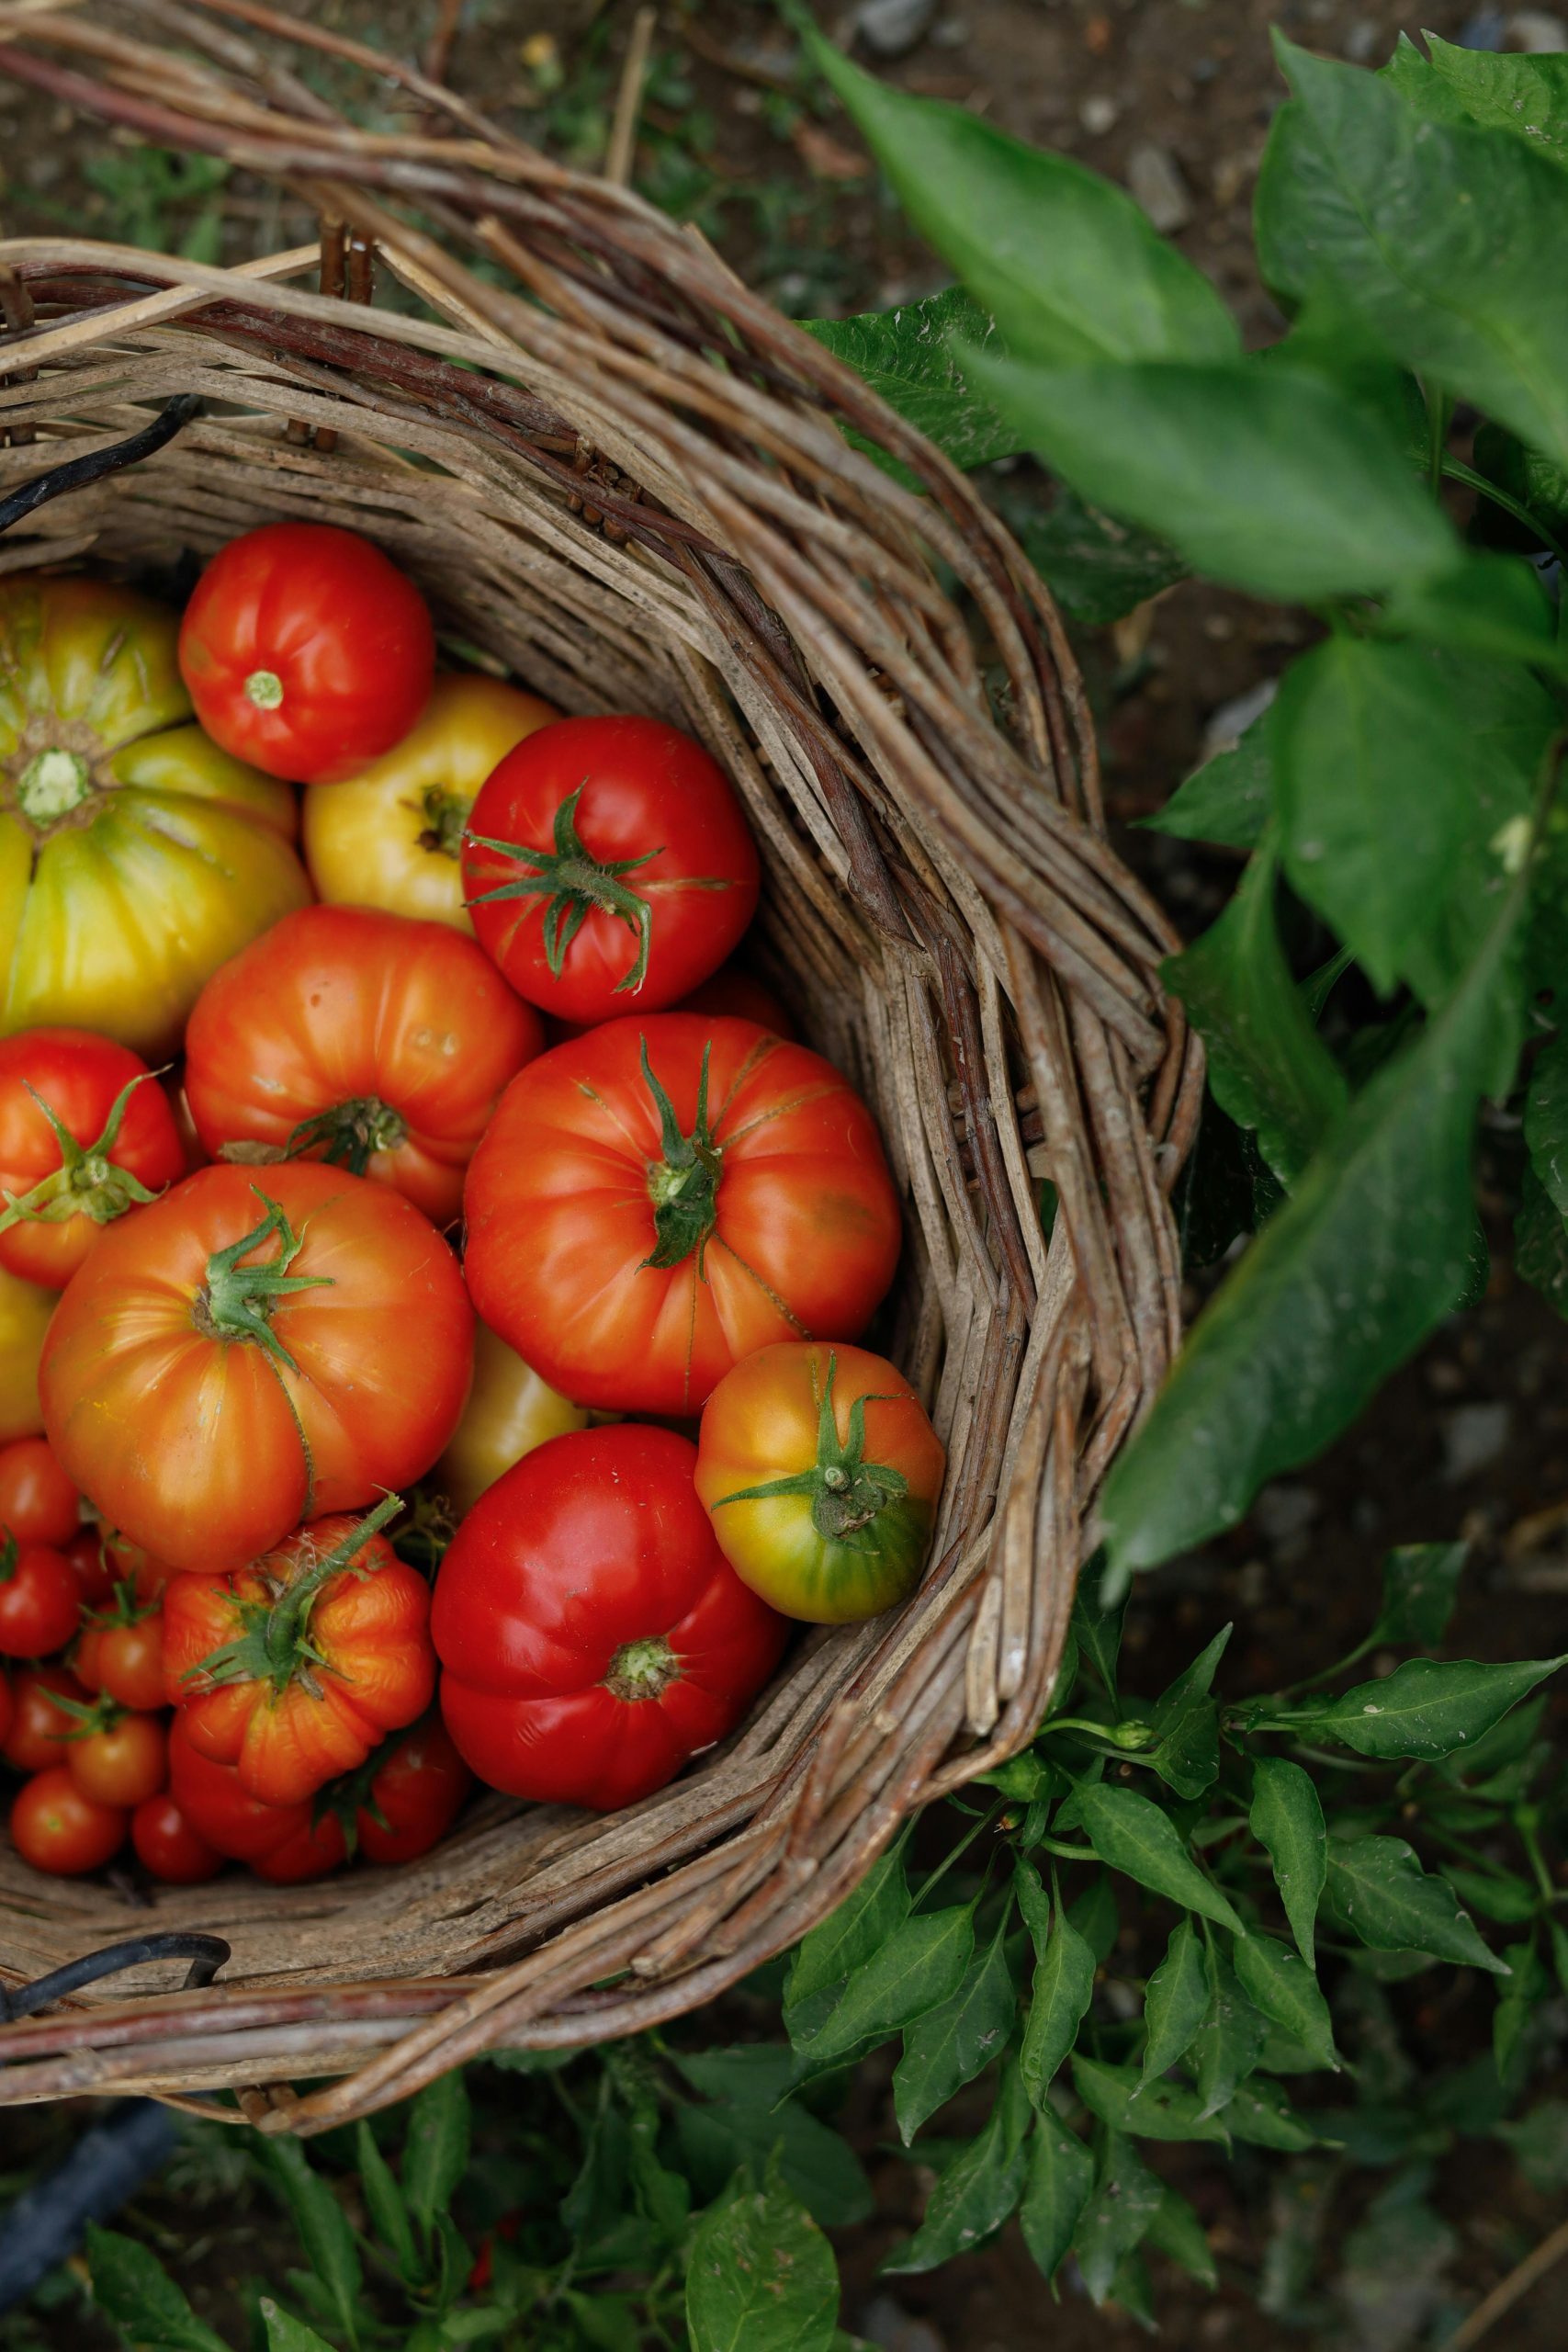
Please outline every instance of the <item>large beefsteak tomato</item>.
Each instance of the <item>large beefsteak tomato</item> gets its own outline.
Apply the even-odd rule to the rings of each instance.
[[[857,1335],[891,1283],[899,1247],[899,1209],[874,1119],[841,1075],[818,1055],[740,1020],[673,1013],[605,1024],[544,1055],[513,1080],[471,1163],[466,1194],[468,1283],[478,1311],[554,1386],[581,1405],[680,1416],[698,1409],[732,1363],[757,1348],[786,1338]]]
[[[516,997],[475,943],[441,925],[361,906],[313,906],[285,919],[213,976],[195,1007],[186,1036],[186,1093],[201,1142],[209,1154],[242,1160],[300,1157],[321,1159],[395,1187],[440,1225],[458,1216],[465,1168],[506,1083],[544,1045],[541,1017]]]
[[[156,1061],[176,1049],[184,1022],[203,983],[220,964],[281,915],[309,899],[309,882],[292,846],[299,814],[288,788],[227,755],[191,719],[191,704],[175,666],[176,618],[133,592],[84,578],[0,581],[0,1033],[42,1024],[76,1025],[111,1037]]]
[[[39,1373],[46,1427],[59,1460],[108,1523],[173,1568],[221,1572],[248,1565],[307,1518],[361,1508],[421,1476],[444,1448],[461,1414],[471,1374],[473,1317],[455,1256],[425,1217],[391,1189],[314,1163],[294,1162],[257,1170],[225,1166],[200,1170],[136,1216],[107,1228],[56,1309]]]
[[[186,1156],[169,1098],[139,1057],[108,1039],[73,1028],[38,1028],[0,1040],[0,1193],[8,1204],[0,1216],[0,1268],[53,1288],[62,1288],[81,1263],[101,1227],[147,1201],[186,1172]]]
[[[514,1795],[608,1809],[636,1801],[664,1784],[690,1757],[730,1731],[779,1658],[785,1623],[740,1582],[721,1555],[694,1487],[694,1448],[671,1430],[627,1424],[566,1434],[530,1453],[481,1497],[460,1527],[439,1569],[431,1627],[443,1668],[441,1709],[457,1747],[480,1779]]]

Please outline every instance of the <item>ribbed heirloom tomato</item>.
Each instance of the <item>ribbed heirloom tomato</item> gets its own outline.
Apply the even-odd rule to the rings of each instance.
[[[329,1168],[298,1161],[259,1170],[220,1166],[199,1170],[136,1217],[107,1229],[59,1304],[39,1374],[46,1425],[57,1456],[110,1524],[171,1567],[217,1573],[247,1566],[308,1518],[360,1508],[419,1477],[440,1453],[458,1421],[471,1374],[473,1317],[455,1256],[427,1220],[396,1192]]]
[[[441,922],[472,937],[474,926],[463,898],[462,842],[473,802],[494,767],[520,741],[559,717],[550,704],[504,682],[484,675],[437,675],[425,711],[407,735],[381,758],[341,783],[310,788],[303,806],[305,862],[322,900],[372,906],[422,920]]]
[[[365,907],[313,907],[285,919],[213,977],[195,1008],[186,1035],[186,1092],[200,1139],[210,1155],[243,1159],[296,1156],[326,1160],[396,1188],[440,1225],[457,1216],[467,1163],[506,1082],[542,1048],[545,1032],[538,1013],[518,999],[476,944],[447,927]]]
[[[531,736],[502,761],[474,803],[462,862],[467,899],[479,940],[518,992],[568,1023],[594,1023],[636,1008],[652,1012],[671,1005],[715,970],[739,941],[755,910],[760,878],[755,843],[728,778],[705,751],[680,730],[649,718],[616,717],[567,718]]]
[[[565,1434],[529,1453],[481,1497],[460,1527],[439,1569],[431,1626],[442,1665],[442,1713],[457,1748],[481,1780],[513,1795],[607,1809],[634,1802],[663,1785],[690,1757],[732,1730],[777,1661],[784,1639],[784,1622],[747,1589],[722,1557],[694,1487],[694,1448],[669,1430],[631,1424]]]
[[[187,605],[177,646],[181,673],[207,731],[226,750],[274,776],[309,784],[344,779],[396,744],[420,716],[431,691],[434,656],[434,630],[427,609],[412,582],[369,540],[335,526],[288,522],[264,526],[230,541],[209,564]]]
[[[164,1595],[164,1695],[180,1708],[190,1744],[214,1761],[235,1765],[245,1792],[275,1804],[308,1798],[330,1778],[360,1766],[385,1734],[412,1723],[431,1704],[435,1664],[428,1632],[430,1596],[424,1577],[400,1559],[378,1530],[401,1504],[393,1496],[360,1522],[341,1515],[310,1524],[243,1570],[226,1577],[186,1575],[175,1578]]]
[[[169,1734],[169,1793],[186,1822],[206,1844],[224,1858],[244,1861],[258,1874],[275,1883],[299,1883],[326,1874],[344,1859],[345,1844],[341,1826],[330,1813],[316,1818],[309,1800],[277,1806],[251,1796],[243,1787],[237,1769],[203,1756],[191,1742],[182,1712],[176,1712]]]
[[[38,1367],[45,1337],[57,1303],[57,1294],[0,1270],[0,1443],[42,1430],[44,1425],[38,1384]]]
[[[9,1204],[0,1214],[0,1266],[28,1280],[60,1289],[76,1270],[103,1226],[141,1205],[186,1172],[186,1159],[168,1098],[138,1056],[107,1038],[75,1028],[38,1028],[0,1040],[0,1193]]]
[[[608,1023],[547,1053],[514,1079],[470,1165],[465,1198],[469,1288],[479,1314],[553,1385],[580,1405],[678,1416],[698,1409],[732,1363],[757,1348],[786,1338],[857,1335],[890,1284],[900,1244],[899,1209],[874,1118],[840,1073],[816,1054],[740,1020],[668,1014]]]
[[[469,1773],[437,1718],[432,1716],[383,1744],[356,1773],[328,1784],[312,1802],[272,1805],[246,1794],[235,1768],[207,1758],[192,1745],[183,1715],[176,1714],[170,1736],[170,1797],[193,1832],[220,1855],[247,1862],[255,1874],[273,1883],[292,1883],[322,1876],[346,1860],[355,1849],[377,1863],[404,1863],[434,1847],[450,1825],[471,1785]]]
[[[756,1351],[738,1363],[715,1390],[703,1414],[695,1483],[723,1552],[744,1581],[784,1614],[811,1623],[861,1621],[903,1600],[914,1589],[928,1548],[945,1463],[944,1451],[915,1394],[890,1362],[859,1348],[787,1342]]]

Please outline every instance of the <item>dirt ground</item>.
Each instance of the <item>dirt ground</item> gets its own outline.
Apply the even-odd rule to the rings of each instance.
[[[1456,1655],[1540,1657],[1560,1648],[1568,1591],[1568,1330],[1504,1271],[1482,1307],[1439,1335],[1327,1458],[1270,1492],[1230,1538],[1151,1578],[1128,1629],[1131,1656],[1153,1690],[1231,1616],[1240,1628],[1227,1668],[1238,1691],[1312,1671],[1363,1630],[1378,1557],[1391,1543],[1471,1535],[1477,1549],[1453,1643]],[[1258,159],[1282,88],[1269,53],[1269,25],[1323,52],[1372,63],[1423,24],[1452,40],[1490,12],[1461,0],[1406,9],[1373,0],[940,0],[906,54],[867,60],[908,88],[972,105],[1001,126],[1162,196],[1180,244],[1223,289],[1255,340],[1279,324],[1251,267],[1248,209]],[[666,0],[660,12],[637,175],[648,194],[698,220],[738,268],[796,314],[844,314],[931,291],[946,275],[904,230],[843,120],[797,82],[789,34],[766,0]],[[1102,717],[1112,808],[1126,820],[1158,806],[1194,762],[1214,711],[1280,666],[1302,638],[1293,616],[1198,587],[1179,586],[1129,629],[1084,637],[1081,650]],[[878,2216],[840,2237],[848,2322],[897,2352],[1118,2352],[1142,2338],[1133,2324],[1098,2315],[1069,2288],[1053,2308],[1016,2234],[930,2278],[875,2285],[874,2263],[908,2221],[917,2188],[902,2161],[874,2153],[892,2139],[880,2084],[869,2076],[857,2092],[858,2133],[879,2192]],[[180,243],[238,259],[305,232],[272,196],[243,182],[197,183],[32,100],[14,103],[0,82],[0,226],[6,234],[87,233]],[[468,0],[449,74],[512,128],[590,169],[599,162],[633,7],[625,0]],[[1177,2352],[1275,2346],[1282,2331],[1249,2301],[1270,2220],[1258,2167],[1159,2151],[1211,2228],[1224,2282],[1210,2298],[1157,2265],[1163,2338]],[[1450,2321],[1503,2275],[1561,2218],[1493,2149],[1473,2142],[1439,2170],[1433,2196],[1459,2240],[1449,2285]],[[434,0],[293,0],[294,11],[412,55],[430,38]],[[1142,836],[1134,851],[1188,931],[1210,918],[1228,886],[1225,865]],[[1486,2043],[1488,2003],[1463,1982],[1450,2007],[1416,2025],[1418,2055],[1434,2064]],[[1498,2352],[1554,2352],[1563,2340],[1562,2290],[1548,2284],[1490,2335]],[[1332,2311],[1317,2341],[1398,2352],[1443,2324],[1440,2297],[1413,2335],[1393,2314],[1371,2328]],[[858,18],[851,0],[818,0],[820,21],[847,40]],[[49,2341],[92,2352],[78,2324]],[[1496,1134],[1499,1168],[1514,1141]]]

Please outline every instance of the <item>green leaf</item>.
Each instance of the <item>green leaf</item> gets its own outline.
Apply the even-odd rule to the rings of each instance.
[[[1045,2278],[1051,2280],[1069,2249],[1093,2186],[1094,2166],[1089,2152],[1048,2105],[1037,2116],[1031,2143],[1028,2177],[1018,2218],[1028,2252]]]
[[[914,96],[860,71],[818,34],[805,28],[807,49],[864,136],[915,228],[935,247],[1018,352],[1068,364],[1088,358],[1226,357],[1239,347],[1235,325],[1209,280],[1156,234],[1132,197],[1083,166],[1011,139],[960,107]]]
[[[1293,2110],[1280,2086],[1267,2077],[1256,2077],[1241,2085],[1218,2120],[1238,2140],[1288,2153],[1299,2153],[1320,2143],[1317,2136]]]
[[[1092,1562],[1081,1572],[1070,1625],[1081,1658],[1088,1660],[1108,1696],[1116,1696],[1118,1663],[1126,1604],[1124,1594],[1108,1607],[1102,1603],[1099,1589],[1100,1580],[1092,1573]]]
[[[894,2074],[895,2111],[904,2143],[908,2146],[931,2116],[1006,2048],[1016,2015],[1016,1996],[1004,1947],[1011,1913],[1004,1911],[988,1948],[973,1959],[952,1997],[905,2030],[903,2053]]]
[[[1489,1951],[1445,1880],[1427,1873],[1408,1843],[1392,1836],[1367,1836],[1330,1844],[1325,1894],[1336,1915],[1366,1946],[1378,1951],[1419,1951],[1454,1962],[1506,1974],[1506,1965]]]
[[[1551,530],[1568,519],[1568,473],[1529,447],[1504,428],[1485,422],[1476,429],[1473,448],[1473,466],[1485,480],[1498,486]]]
[[[862,2165],[845,2140],[789,2095],[795,2064],[789,2049],[764,2042],[702,2052],[669,2052],[665,2054],[707,2104],[679,2106],[673,2121],[682,2156],[700,2195],[714,2197],[744,2162],[761,2178],[771,2159],[775,2160],[782,2183],[823,2226],[841,2226],[866,2218],[873,2201]]]
[[[1201,2100],[1201,2116],[1205,2120],[1227,2107],[1237,2087],[1253,2070],[1267,2036],[1267,2022],[1246,1996],[1232,1962],[1214,1939],[1210,1941],[1204,1958],[1209,2003],[1189,2055],[1189,2065],[1195,2073]]]
[[[1440,1864],[1442,1874],[1450,1883],[1465,1907],[1500,1925],[1519,1925],[1533,1918],[1540,1907],[1538,1890],[1515,1874],[1496,1875],[1487,1871],[1469,1870],[1447,1859]]]
[[[1114,2132],[1163,2142],[1197,2141],[1224,2143],[1228,2140],[1227,2119],[1203,2116],[1199,2093],[1174,2078],[1146,2079],[1132,2066],[1115,2066],[1077,2052],[1072,2060],[1072,2075],[1078,2096],[1096,2117]]]
[[[1395,630],[1476,654],[1552,668],[1562,667],[1553,608],[1533,566],[1517,554],[1470,548],[1453,571],[1400,588],[1391,596],[1384,614],[1386,625]]]
[[[1271,1937],[1257,1933],[1237,1939],[1235,1953],[1235,1971],[1242,1988],[1258,2011],[1304,2050],[1318,2066],[1338,2071],[1329,2009],[1312,1967],[1284,1944]]]
[[[933,2269],[984,2243],[1010,2218],[1022,2193],[1029,2164],[1026,2143],[1032,2109],[1017,2068],[1010,2065],[1003,2073],[988,2122],[977,2138],[960,2149],[941,2173],[917,2233],[879,2265],[884,2274],[905,2275]]]
[[[1092,2001],[1096,1962],[1092,1950],[1060,1908],[1040,1951],[1033,1975],[1031,2003],[1020,2052],[1020,2071],[1026,2089],[1037,2106],[1043,2103],[1052,2080],[1075,2042],[1081,2021]]]
[[[1131,1790],[1101,1785],[1081,1785],[1077,1798],[1080,1817],[1100,1860],[1153,1891],[1223,1926],[1238,1931],[1241,1925],[1225,1896],[1212,1883],[1191,1860],[1173,1823],[1158,1804]]]
[[[1469,119],[1484,129],[1506,131],[1560,166],[1568,168],[1568,78],[1556,56],[1490,53],[1456,46],[1427,31],[1429,62],[1404,39],[1386,71],[1386,78],[1430,120]]]
[[[1525,1169],[1521,1184],[1521,1205],[1514,1224],[1516,1272],[1541,1294],[1559,1315],[1568,1319],[1568,1225],[1529,1168]]]
[[[799,322],[818,341],[854,369],[892,409],[942,450],[959,468],[971,469],[1016,451],[1017,434],[972,390],[958,367],[951,337],[956,333],[983,348],[995,329],[984,311],[964,289],[954,287],[919,301],[841,320],[806,320]]]
[[[1251,850],[1261,839],[1275,804],[1270,704],[1247,729],[1233,749],[1218,753],[1185,779],[1162,810],[1139,821],[1143,827],[1176,837]]]
[[[1211,1698],[1196,1697],[1189,1701],[1156,1747],[1149,1751],[1148,1760],[1159,1776],[1179,1797],[1191,1800],[1201,1797],[1218,1777],[1220,1760],[1217,1705]]]
[[[1234,1629],[1234,1622],[1226,1623],[1163,1691],[1156,1702],[1151,1720],[1156,1732],[1163,1732],[1182,1715],[1192,1698],[1205,1696],[1212,1690],[1214,1675],[1227,1649]]]
[[[1159,1562],[1235,1523],[1266,1478],[1308,1460],[1359,1414],[1375,1389],[1450,1309],[1468,1274],[1474,1215],[1470,1170],[1475,1100],[1500,1068],[1499,1029],[1512,1026],[1516,1008],[1502,993],[1519,898],[1511,893],[1476,963],[1415,1045],[1379,1069],[1331,1131],[1291,1199],[1278,1211],[1197,1323],[1151,1414],[1117,1462],[1102,1495],[1102,1522],[1111,1564],[1122,1574]]]
[[[1550,2196],[1568,2187],[1568,2103],[1561,2099],[1541,2099],[1518,2120],[1499,2122],[1496,2134],[1510,2146],[1529,2184],[1540,2193]]]
[[[1067,1906],[1067,1916],[1074,1927],[1089,1944],[1098,1966],[1105,1963],[1115,1945],[1121,1924],[1114,1885],[1108,1871],[1095,1872],[1088,1886]]]
[[[1524,2035],[1536,2009],[1552,1992],[1551,1976],[1539,1954],[1533,1939],[1508,1946],[1504,1956],[1513,1974],[1502,1983],[1493,2021],[1494,2059],[1499,2079],[1517,2096],[1523,2075]]]
[[[1162,541],[1109,515],[1082,500],[1066,485],[1057,484],[1046,513],[1003,495],[997,500],[998,510],[1065,612],[1086,626],[1102,627],[1124,616],[1184,576],[1187,569],[1180,557]]]
[[[841,1995],[829,2013],[806,2039],[791,2034],[798,2057],[815,2072],[888,2038],[953,1996],[962,1982],[973,1952],[973,1917],[968,1905],[956,1905],[929,1914],[912,1914],[845,1982]]]
[[[355,2341],[363,2289],[362,2269],[351,2226],[325,2179],[312,2168],[299,2140],[277,2138],[264,2144],[263,2162],[287,2201],[305,2256],[324,2291],[336,2324],[352,2342]]]
[[[1255,1130],[1265,1160],[1285,1185],[1292,1184],[1348,1100],[1347,1081],[1312,1024],[1285,957],[1275,922],[1276,852],[1265,837],[1221,917],[1197,942],[1161,967],[1165,982],[1182,1001],[1209,1049],[1209,1085],[1219,1104],[1238,1125]]]
[[[1143,2162],[1130,2140],[1112,2132],[1109,2136],[1098,2182],[1078,2222],[1073,2246],[1089,2296],[1098,2307],[1106,2301],[1121,2262],[1141,2243],[1158,2210],[1164,2186]]]
[[[1253,1764],[1253,1792],[1248,1819],[1250,1830],[1269,1853],[1283,1906],[1303,1959],[1311,1969],[1314,1964],[1314,1923],[1326,1873],[1326,1834],[1322,1808],[1314,1782],[1301,1766],[1284,1758],[1258,1757]]]
[[[1145,2243],[1172,2260],[1212,2291],[1219,2286],[1217,2267],[1204,2230],[1189,2201],[1167,2185],[1147,2228]]]
[[[1558,1212],[1568,1216],[1568,1031],[1561,1032],[1550,1041],[1533,1063],[1525,1111],[1525,1136],[1535,1175]]]
[[[830,2352],[840,2299],[832,2247],[806,2210],[784,2187],[775,2168],[761,2193],[747,2188],[699,2216],[694,2232],[687,2268],[685,2314],[693,2352]]]
[[[1164,1959],[1147,1982],[1145,2012],[1146,2038],[1142,2072],[1145,2081],[1162,2075],[1188,2052],[1208,2008],[1210,1995],[1202,1941],[1190,1918],[1185,1917],[1171,1933]]]
[[[168,2276],[152,2251],[134,2239],[89,2222],[86,2231],[86,2248],[94,2300],[107,2317],[141,2351],[151,2352],[228,2352],[223,2340],[196,2316],[185,2293]]]
[[[1317,1739],[1327,1736],[1368,1757],[1438,1758],[1483,1736],[1523,1697],[1568,1661],[1568,1653],[1556,1658],[1505,1664],[1411,1658],[1383,1679],[1365,1682],[1322,1704],[1291,1711],[1291,1728]]]
[[[1158,536],[1203,575],[1276,602],[1306,602],[1380,591],[1453,568],[1461,550],[1449,523],[1421,489],[1388,429],[1316,375],[1237,361],[1228,366],[1158,362],[1118,367],[1047,368],[964,348],[962,365],[1030,446],[1090,502]]]
[[[356,2127],[356,2163],[373,2231],[405,2280],[412,2281],[422,2276],[422,2267],[414,2241],[409,2209],[402,2191],[378,2144],[367,2122],[362,2119]]]
[[[257,2306],[265,2327],[268,2352],[333,2352],[331,2345],[314,2330],[278,2306],[271,2298],[263,2296]]]
[[[470,2134],[470,2107],[461,2074],[455,2072],[437,2078],[418,2094],[411,2105],[402,2160],[402,2180],[408,2204],[417,2223],[427,2233],[446,2210],[468,2168]]]
[[[1389,1551],[1382,1563],[1382,1600],[1371,1639],[1373,1644],[1408,1645],[1433,1647],[1441,1640],[1457,1599],[1458,1584],[1470,1551],[1469,1543],[1410,1544]]]
[[[908,1914],[910,1898],[905,1871],[902,1838],[874,1863],[863,1881],[822,1923],[805,1937],[793,1954],[784,1993],[784,2022],[792,2041],[810,2032],[833,2006],[846,1979],[878,1951]]]
[[[1421,374],[1482,408],[1562,464],[1568,464],[1568,307],[1542,296],[1538,256],[1568,244],[1568,191],[1559,166],[1518,141],[1466,126],[1424,121],[1383,78],[1313,56],[1276,36],[1276,50],[1302,111],[1289,133],[1289,172],[1271,187],[1270,259],[1301,284],[1325,276],[1352,308],[1372,323],[1388,348]]]

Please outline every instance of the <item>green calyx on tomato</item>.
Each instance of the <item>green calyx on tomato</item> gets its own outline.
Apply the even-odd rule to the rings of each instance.
[[[830,1354],[819,1408],[816,1461],[805,1470],[718,1498],[716,1506],[790,1496],[809,1497],[815,1528],[825,1542],[872,1554],[883,1548],[878,1525],[885,1513],[904,1502],[908,1494],[908,1480],[895,1466],[865,1460],[865,1407],[868,1402],[895,1402],[894,1398],[857,1396],[851,1406],[845,1440],[839,1439],[833,1400],[836,1358]]]
[[[144,1071],[130,1080],[115,1099],[100,1134],[91,1145],[82,1145],[28,1080],[22,1083],[50,1125],[61,1153],[61,1167],[20,1196],[5,1192],[6,1209],[0,1216],[0,1234],[21,1222],[61,1223],[79,1214],[102,1226],[134,1205],[146,1205],[158,1197],[128,1169],[115,1162],[110,1156],[118,1138],[129,1102],[135,1090],[155,1074]]]
[[[433,786],[424,790],[420,802],[426,822],[417,840],[420,847],[427,852],[442,854],[455,861],[460,860],[471,800]]]
[[[236,1599],[234,1605],[244,1630],[188,1668],[182,1679],[207,1687],[253,1681],[268,1683],[280,1693],[293,1681],[300,1680],[314,1697],[320,1692],[313,1668],[327,1662],[310,1639],[310,1623],[314,1605],[324,1587],[339,1575],[368,1576],[374,1568],[353,1566],[361,1551],[404,1506],[400,1495],[389,1494],[337,1544],[288,1583],[269,1581],[269,1597],[260,1600]]]
[[[303,1234],[295,1234],[282,1207],[254,1185],[252,1189],[267,1212],[260,1223],[242,1238],[209,1256],[204,1284],[193,1303],[193,1321],[205,1338],[259,1342],[275,1360],[298,1374],[299,1368],[271,1327],[270,1317],[282,1298],[310,1288],[331,1285],[331,1276],[293,1276],[288,1272],[303,1246]],[[276,1236],[279,1243],[276,1258],[260,1264],[242,1265],[241,1260]]]
[[[321,1155],[326,1163],[342,1166],[355,1175],[365,1176],[375,1155],[399,1150],[408,1138],[409,1127],[401,1114],[374,1095],[344,1101],[300,1123],[291,1133],[283,1156],[293,1159],[325,1147]]]
[[[284,686],[276,672],[261,669],[250,673],[244,680],[243,691],[247,700],[258,709],[267,711],[278,709],[284,702]]]
[[[654,1211],[656,1247],[642,1262],[645,1267],[666,1270],[678,1266],[695,1251],[701,1278],[704,1248],[716,1220],[716,1196],[722,1172],[722,1154],[713,1138],[707,1108],[709,1048],[704,1047],[694,1127],[690,1135],[682,1133],[668,1093],[651,1069],[645,1035],[640,1041],[642,1071],[660,1118],[662,1159],[647,1164],[647,1185]]]
[[[648,899],[621,878],[647,865],[664,853],[661,846],[634,858],[616,861],[597,860],[582,842],[575,822],[576,810],[588,779],[558,805],[554,820],[554,847],[552,852],[469,834],[473,843],[535,870],[479,894],[470,904],[518,899],[547,899],[541,939],[550,974],[559,979],[567,953],[591,911],[596,909],[625,922],[637,942],[632,963],[616,986],[616,993],[637,990],[647,975],[653,912]],[[719,881],[705,887],[726,887]]]
[[[658,1699],[680,1677],[682,1669],[677,1656],[665,1637],[657,1635],[636,1639],[621,1645],[612,1657],[603,1685],[615,1699],[632,1702]]]

